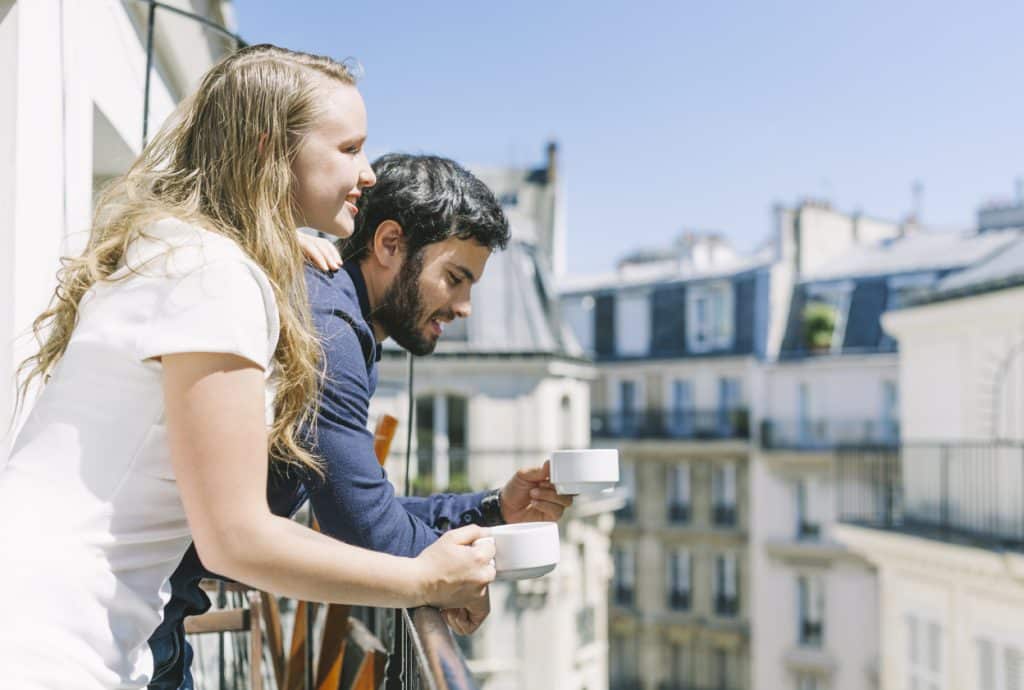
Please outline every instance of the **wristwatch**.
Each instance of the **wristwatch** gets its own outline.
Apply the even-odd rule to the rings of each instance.
[[[506,524],[502,513],[501,500],[501,493],[500,489],[494,489],[486,494],[481,500],[480,509],[483,517],[482,522],[482,526],[491,527]]]

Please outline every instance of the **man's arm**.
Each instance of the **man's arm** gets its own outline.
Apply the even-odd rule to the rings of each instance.
[[[443,496],[400,502],[374,454],[373,435],[366,429],[370,395],[366,359],[371,343],[364,343],[343,313],[314,305],[314,321],[323,343],[326,376],[317,415],[314,448],[323,462],[324,477],[309,480],[310,499],[323,532],[352,544],[397,555],[414,556],[434,541],[446,525],[457,526],[463,524],[463,515],[480,513],[480,502],[486,493],[455,496]]]

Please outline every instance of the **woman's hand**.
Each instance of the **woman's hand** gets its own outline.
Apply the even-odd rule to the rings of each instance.
[[[494,557],[495,548],[491,539],[474,545],[478,539],[488,536],[489,530],[474,524],[445,533],[414,560],[421,573],[421,598],[424,603],[443,609],[467,609],[478,612],[488,600],[488,584],[495,579]]]
[[[339,251],[331,240],[310,235],[304,232],[298,231],[298,240],[304,255],[311,263],[322,270],[329,271],[341,268],[342,262]]]

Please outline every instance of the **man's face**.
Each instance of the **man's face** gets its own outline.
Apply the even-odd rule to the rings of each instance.
[[[481,278],[491,250],[470,239],[453,238],[424,246],[416,255],[407,258],[385,294],[374,318],[399,345],[418,356],[432,354],[446,325],[456,318],[467,318],[471,311],[470,288]]]

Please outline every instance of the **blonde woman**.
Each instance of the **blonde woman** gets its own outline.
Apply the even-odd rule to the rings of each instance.
[[[319,346],[312,330],[296,228],[307,225],[342,238],[352,233],[357,198],[375,179],[361,148],[366,135],[365,108],[348,69],[334,61],[269,46],[254,46],[233,54],[214,67],[126,174],[98,202],[87,251],[64,265],[52,306],[35,321],[41,349],[25,363],[21,396],[36,379],[46,382],[14,445],[9,462],[0,475],[0,590],[7,594],[0,619],[0,672],[6,688],[142,688],[153,673],[147,638],[159,622],[169,577],[192,540],[209,569],[251,585],[301,599],[395,607],[427,604],[457,608],[477,602],[494,576],[492,545],[471,546],[486,530],[474,526],[451,532],[413,560],[350,547],[269,512],[265,498],[268,471],[289,471],[289,462],[316,470],[319,463],[297,439],[317,398]]]

